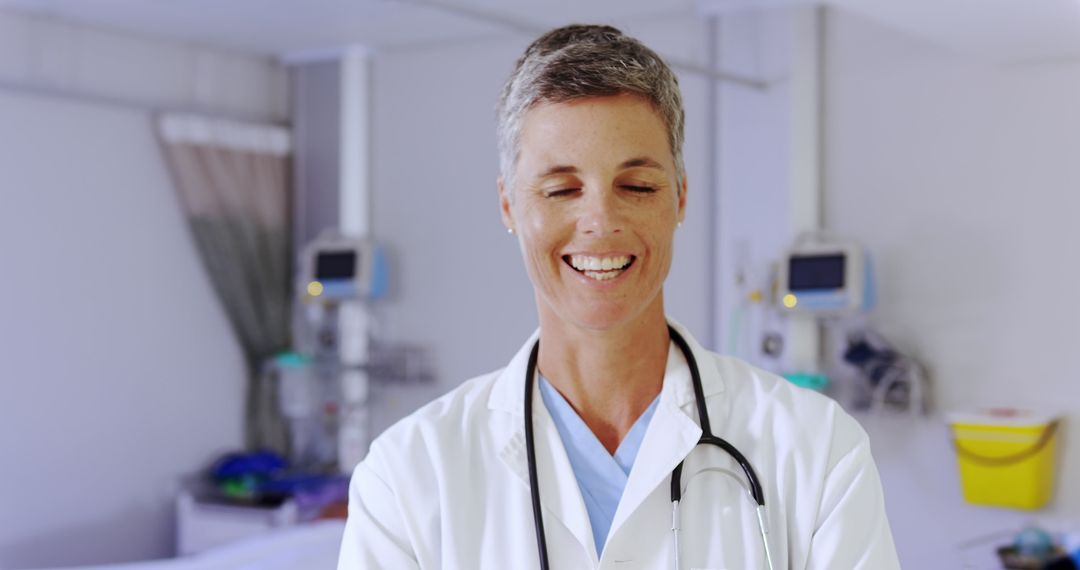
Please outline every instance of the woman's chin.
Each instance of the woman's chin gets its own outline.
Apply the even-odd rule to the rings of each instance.
[[[662,293],[659,289],[654,296],[643,298],[630,295],[617,298],[613,296],[548,296],[537,295],[537,303],[542,325],[546,322],[558,327],[573,328],[595,332],[616,331],[637,323],[656,320],[654,318],[664,319]]]
[[[577,309],[573,311],[571,315],[567,315],[569,321],[573,322],[577,327],[598,332],[617,329],[631,321],[635,313],[626,307],[606,303]]]

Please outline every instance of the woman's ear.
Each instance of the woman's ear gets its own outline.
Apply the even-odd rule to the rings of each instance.
[[[684,221],[688,187],[688,181],[686,175],[684,175],[681,180],[681,184],[680,184],[677,208],[677,221],[680,223]]]
[[[510,203],[510,194],[511,190],[506,184],[503,177],[499,176],[497,179],[497,186],[499,198],[500,211],[503,223],[508,230],[513,231],[514,227]]]

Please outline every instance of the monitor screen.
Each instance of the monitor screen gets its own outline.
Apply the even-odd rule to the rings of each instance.
[[[316,258],[315,279],[321,281],[340,279],[353,279],[356,273],[357,259],[357,253],[354,251],[340,251],[336,252],[327,252],[319,253]]]
[[[788,289],[794,291],[842,289],[845,285],[845,256],[841,254],[829,254],[827,255],[804,255],[792,256],[789,261],[788,282]]]

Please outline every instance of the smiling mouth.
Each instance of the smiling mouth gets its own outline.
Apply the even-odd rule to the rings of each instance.
[[[566,264],[579,273],[598,281],[603,281],[616,278],[629,268],[636,260],[635,256],[629,255],[602,257],[579,255],[564,255],[562,259]]]

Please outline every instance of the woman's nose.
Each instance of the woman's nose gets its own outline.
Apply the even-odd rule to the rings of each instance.
[[[598,237],[621,232],[623,228],[623,222],[613,193],[609,191],[599,191],[586,192],[586,196],[582,203],[583,208],[579,221],[579,227],[583,233]]]

